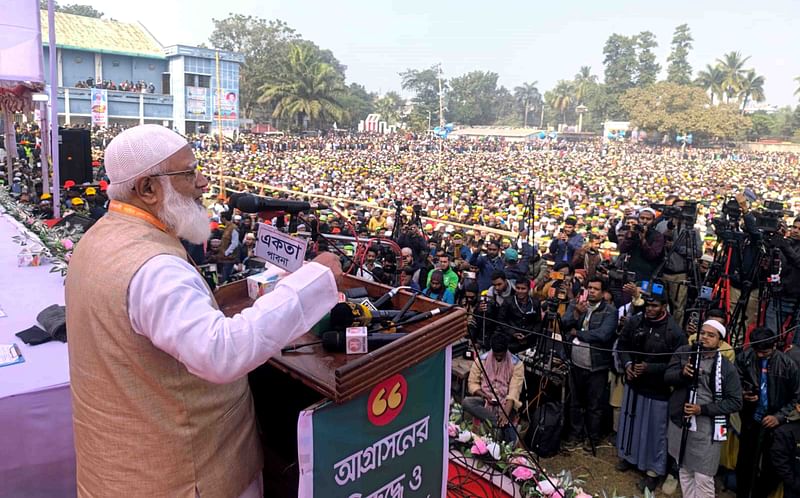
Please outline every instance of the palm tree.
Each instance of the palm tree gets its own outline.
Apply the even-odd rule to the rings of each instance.
[[[695,83],[710,93],[712,106],[714,103],[714,97],[719,95],[719,100],[721,103],[724,92],[723,86],[724,82],[724,74],[720,66],[712,66],[707,64],[706,69],[699,72]]]
[[[520,86],[515,87],[514,92],[514,97],[517,102],[523,106],[524,112],[524,127],[527,127],[528,119],[528,113],[531,106],[537,107],[541,105],[542,97],[536,85],[539,82],[535,81],[531,83],[524,83]]]
[[[556,86],[549,94],[550,99],[548,103],[553,109],[558,111],[561,113],[562,123],[566,124],[566,112],[570,107],[574,100],[574,90],[570,81],[563,80],[559,80],[556,85]]]
[[[273,118],[296,119],[298,126],[303,126],[307,119],[318,124],[326,120],[342,120],[347,118],[347,114],[340,100],[346,89],[342,77],[333,66],[322,61],[312,47],[295,43],[291,48],[285,64],[277,77],[259,89],[262,93],[257,101],[274,105]]]
[[[719,66],[724,74],[723,87],[728,103],[735,96],[739,94],[742,78],[745,72],[744,67],[745,62],[751,57],[742,58],[741,53],[732,51],[724,55],[723,58],[717,60]]]
[[[381,115],[382,119],[391,125],[399,122],[402,109],[404,102],[400,94],[394,91],[389,91],[382,97],[376,100],[375,105],[375,112]]]
[[[597,83],[597,76],[591,74],[591,66],[582,66],[579,71],[575,76],[574,81],[575,97],[578,104],[581,104],[588,93],[589,89]]]
[[[763,86],[765,82],[765,78],[756,74],[755,70],[751,69],[744,74],[741,80],[739,97],[742,101],[741,113],[744,115],[746,105],[751,99],[757,102],[762,102],[765,100],[765,96]]]

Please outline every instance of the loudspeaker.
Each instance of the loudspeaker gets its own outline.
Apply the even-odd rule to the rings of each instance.
[[[58,223],[54,225],[55,227],[70,226],[79,226],[83,228],[84,232],[90,228],[95,222],[95,220],[91,218],[73,213],[65,217],[61,218]]]
[[[59,172],[61,185],[68,180],[73,180],[76,184],[89,183],[93,182],[91,151],[91,143],[89,130],[83,129],[71,129],[59,128]]]

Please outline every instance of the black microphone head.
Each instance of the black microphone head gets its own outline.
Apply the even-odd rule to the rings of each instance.
[[[329,331],[322,334],[322,345],[324,350],[331,352],[338,352],[344,350],[344,333],[339,332],[335,331]]]
[[[229,208],[232,210],[234,209],[238,209],[238,203],[240,199],[248,195],[248,194],[241,192],[234,192],[229,196],[228,201]]]
[[[354,303],[346,302],[342,303],[338,303],[331,309],[330,316],[331,327],[335,330],[343,330],[348,327],[352,326],[360,321],[368,321],[363,311],[362,306]]]
[[[259,199],[255,196],[247,194],[241,194],[236,200],[236,208],[243,212],[248,213],[255,213],[265,210],[260,206]]]

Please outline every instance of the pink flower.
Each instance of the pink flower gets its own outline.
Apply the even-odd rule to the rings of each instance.
[[[73,243],[70,239],[66,239],[66,238],[61,240],[61,244],[63,245],[65,249],[69,250],[73,249],[74,244]]]
[[[522,456],[516,456],[511,459],[509,463],[513,465],[529,467],[531,466],[530,463],[526,457]]]
[[[592,495],[589,494],[582,491],[580,493],[575,496],[575,498],[592,498]]]
[[[551,498],[564,498],[565,494],[565,490],[561,488],[558,489],[558,490],[554,492],[551,496]]]
[[[487,453],[488,449],[485,442],[479,438],[475,438],[472,446],[470,451],[474,455],[482,455]]]
[[[534,475],[533,471],[529,468],[521,466],[517,466],[512,473],[512,475],[515,479],[524,481],[532,479]]]
[[[447,427],[448,435],[450,438],[454,438],[458,435],[459,431],[459,429],[457,425],[451,422],[450,422]]]

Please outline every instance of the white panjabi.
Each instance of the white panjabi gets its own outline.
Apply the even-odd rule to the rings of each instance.
[[[104,162],[107,175],[112,183],[122,183],[143,175],[187,145],[187,140],[177,133],[159,125],[147,124],[126,129],[110,142],[105,151]]]

